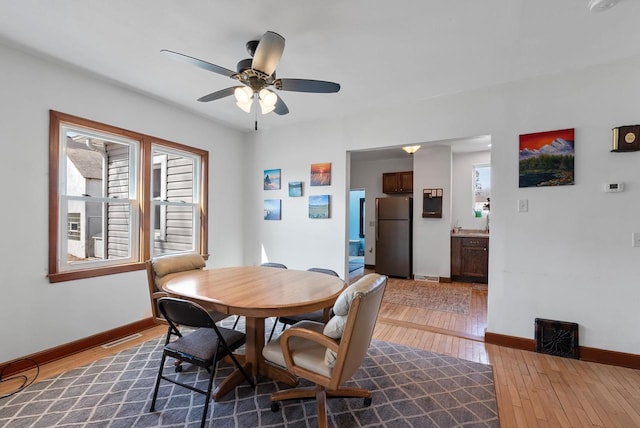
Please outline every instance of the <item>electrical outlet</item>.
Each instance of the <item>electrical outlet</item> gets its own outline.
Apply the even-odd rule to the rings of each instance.
[[[522,200],[518,200],[518,212],[522,213],[527,212],[528,212],[528,200],[526,199],[520,199]]]
[[[640,232],[633,232],[632,235],[632,247],[640,247]]]

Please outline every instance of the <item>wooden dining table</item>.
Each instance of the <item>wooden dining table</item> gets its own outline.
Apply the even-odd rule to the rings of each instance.
[[[245,369],[254,376],[264,376],[294,386],[298,379],[285,369],[265,361],[261,354],[265,343],[265,318],[284,316],[309,312],[329,307],[333,304],[347,284],[338,277],[316,272],[256,266],[244,267],[228,267],[189,271],[178,274],[163,285],[163,290],[173,295],[204,303],[207,307],[226,314],[244,316],[246,320],[246,335],[245,354],[238,356]],[[244,375],[237,369],[218,385],[212,395],[216,401],[244,381]]]

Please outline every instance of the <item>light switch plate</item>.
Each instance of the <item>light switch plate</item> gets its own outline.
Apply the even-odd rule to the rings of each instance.
[[[632,235],[632,247],[640,247],[640,232],[633,232]]]
[[[527,212],[528,212],[528,200],[526,199],[520,199],[522,200],[518,200],[518,212],[522,213]]]

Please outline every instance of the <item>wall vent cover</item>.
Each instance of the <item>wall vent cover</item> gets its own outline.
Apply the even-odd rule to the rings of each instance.
[[[535,340],[536,352],[541,353],[568,358],[579,359],[579,345],[578,324],[576,323],[535,318]]]

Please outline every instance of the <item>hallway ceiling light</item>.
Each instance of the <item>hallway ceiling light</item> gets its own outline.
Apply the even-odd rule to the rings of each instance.
[[[412,146],[406,146],[402,147],[403,150],[409,154],[412,155],[419,150],[421,146],[419,145],[414,145]]]

